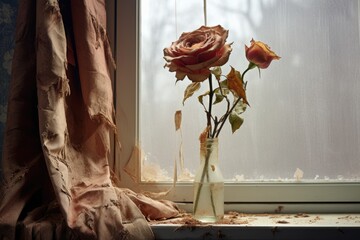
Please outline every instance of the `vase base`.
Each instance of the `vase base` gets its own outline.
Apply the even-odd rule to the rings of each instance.
[[[220,220],[222,219],[219,217],[217,218],[213,216],[194,216],[195,219],[204,223],[214,223]]]

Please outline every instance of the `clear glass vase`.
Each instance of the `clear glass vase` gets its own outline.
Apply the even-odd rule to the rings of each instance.
[[[218,165],[218,138],[208,138],[206,141],[200,144],[200,165],[195,175],[194,184],[194,193],[193,212],[194,218],[203,222],[214,222],[218,221],[222,219],[224,215],[224,182],[222,174]]]

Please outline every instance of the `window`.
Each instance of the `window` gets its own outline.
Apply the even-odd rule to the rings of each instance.
[[[303,208],[305,202],[314,210],[320,211],[324,204],[342,204],[337,210],[342,211],[359,209],[360,195],[360,103],[359,99],[360,79],[359,1],[305,1],[291,0],[223,1],[208,0],[208,25],[220,24],[230,30],[228,42],[235,42],[229,63],[245,70],[244,47],[253,38],[266,42],[283,58],[262,72],[259,80],[256,70],[248,75],[249,83],[247,92],[251,107],[246,113],[244,125],[237,133],[224,132],[220,140],[221,167],[226,179],[225,200],[232,203],[249,203],[264,206],[270,203],[286,203]],[[158,191],[170,188],[174,161],[179,148],[180,137],[175,133],[173,120],[174,112],[180,108],[183,112],[183,143],[185,166],[191,172],[198,167],[198,136],[205,125],[205,116],[195,97],[181,106],[182,95],[187,84],[186,79],[175,86],[175,76],[163,68],[162,51],[183,32],[191,31],[203,24],[202,1],[187,1],[149,0],[135,1],[117,1],[117,25],[116,56],[117,62],[116,85],[116,106],[122,149],[116,156],[116,167],[124,183],[133,188]],[[158,172],[163,170],[165,177],[155,182],[142,182],[140,163],[133,150],[138,143],[143,155],[143,166],[150,166]],[[176,189],[168,195],[174,201],[192,202],[192,187],[190,182],[177,182]],[[300,182],[295,182],[293,175],[297,168],[303,169],[304,177]],[[131,169],[136,180],[131,179],[124,169]],[[137,160],[130,165],[125,165],[132,155]]]

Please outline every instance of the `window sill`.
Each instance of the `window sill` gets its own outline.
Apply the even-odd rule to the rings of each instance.
[[[334,239],[360,239],[360,214],[241,214],[233,212],[226,215],[223,222],[218,224],[199,224],[187,214],[180,218],[173,219],[151,223],[151,227],[157,240],[194,239],[220,239],[224,240],[247,239],[307,239],[325,239],[329,240]]]

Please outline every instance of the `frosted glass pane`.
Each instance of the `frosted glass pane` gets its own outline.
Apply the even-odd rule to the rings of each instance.
[[[280,61],[273,62],[269,69],[262,71],[260,79],[256,70],[247,74],[248,87],[247,94],[251,106],[244,115],[245,121],[240,130],[233,135],[230,130],[230,125],[226,126],[219,139],[220,147],[219,151],[222,170],[225,178],[229,180],[291,180],[297,167],[304,172],[304,179],[320,181],[329,180],[360,181],[360,80],[359,1],[348,0],[208,0],[208,26],[220,24],[229,31],[228,42],[234,42],[229,64],[243,71],[247,64],[244,57],[244,45],[249,43],[252,38],[268,43],[277,54],[282,57]],[[185,168],[194,173],[199,163],[199,146],[198,137],[206,124],[205,114],[196,97],[191,98],[182,106],[183,91],[190,81],[185,79],[175,85],[175,75],[164,68],[163,49],[177,39],[182,32],[189,32],[204,24],[203,15],[202,0],[180,0],[176,1],[164,0],[141,0],[140,66],[140,142],[144,155],[145,164],[161,169],[172,178],[174,160],[178,155],[181,134],[175,132],[174,123],[174,114],[176,110],[183,110],[182,138]]]

